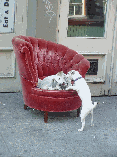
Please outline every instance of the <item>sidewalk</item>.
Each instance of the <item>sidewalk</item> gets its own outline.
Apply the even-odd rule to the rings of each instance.
[[[76,110],[70,112],[60,113],[49,113],[48,118],[48,123],[44,123],[44,112],[31,109],[24,110],[23,105],[24,104],[23,100],[22,93],[0,93],[0,157],[47,157],[45,156],[52,157],[117,157],[117,96],[105,97],[92,97],[92,102],[96,101],[100,104],[94,109],[94,126],[90,127],[91,119],[90,115],[87,116],[85,128],[83,132],[78,132],[78,130],[81,126],[80,117],[76,117]]]

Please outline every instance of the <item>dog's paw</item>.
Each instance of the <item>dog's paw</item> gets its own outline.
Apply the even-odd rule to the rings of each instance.
[[[83,131],[83,129],[78,129],[79,132]]]
[[[71,88],[67,88],[64,90],[73,90]]]
[[[94,126],[94,124],[91,124],[91,126]]]
[[[52,87],[48,87],[48,90],[53,90],[53,88]]]

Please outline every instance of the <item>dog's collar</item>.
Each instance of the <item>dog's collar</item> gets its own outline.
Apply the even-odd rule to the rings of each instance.
[[[76,81],[79,79],[83,78],[81,77],[80,77],[76,78],[76,79],[71,81],[72,87],[75,82]]]
[[[74,81],[73,79],[74,82],[77,81],[77,80],[82,78],[83,77],[80,77],[76,78]]]

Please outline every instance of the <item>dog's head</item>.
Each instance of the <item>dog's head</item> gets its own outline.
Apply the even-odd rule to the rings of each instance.
[[[54,79],[58,82],[58,84],[62,83],[63,81],[64,75],[65,75],[62,70],[61,72],[59,72],[56,74]]]
[[[68,80],[65,73],[64,74],[62,70],[61,72],[59,72],[56,74],[57,78],[56,80],[58,83],[59,88],[63,90],[67,88],[68,86]]]
[[[54,78],[52,80],[52,87],[55,88],[55,87],[59,90],[63,89],[61,87],[62,83],[63,85],[64,79],[64,75],[63,71],[59,72],[54,76]]]
[[[72,70],[67,73],[67,78],[70,78],[70,80],[74,80],[79,77],[81,77],[81,76],[78,71]]]

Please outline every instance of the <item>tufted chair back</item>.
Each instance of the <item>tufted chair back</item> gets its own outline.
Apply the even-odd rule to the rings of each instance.
[[[73,69],[76,70],[78,70],[80,74],[84,77],[85,77],[85,74],[89,67],[90,66],[86,59],[80,54],[79,55],[76,51],[72,50],[65,46],[51,42],[52,41],[47,41],[43,39],[38,39],[33,37],[29,37],[23,36],[20,35],[13,38],[12,42],[14,47],[14,52],[15,50],[16,57],[19,67],[19,72],[21,77],[23,77],[33,83],[31,84],[34,86],[36,86],[37,85],[38,77],[41,79],[48,76],[53,75],[59,72],[60,71],[62,71],[67,74],[67,72]]]

